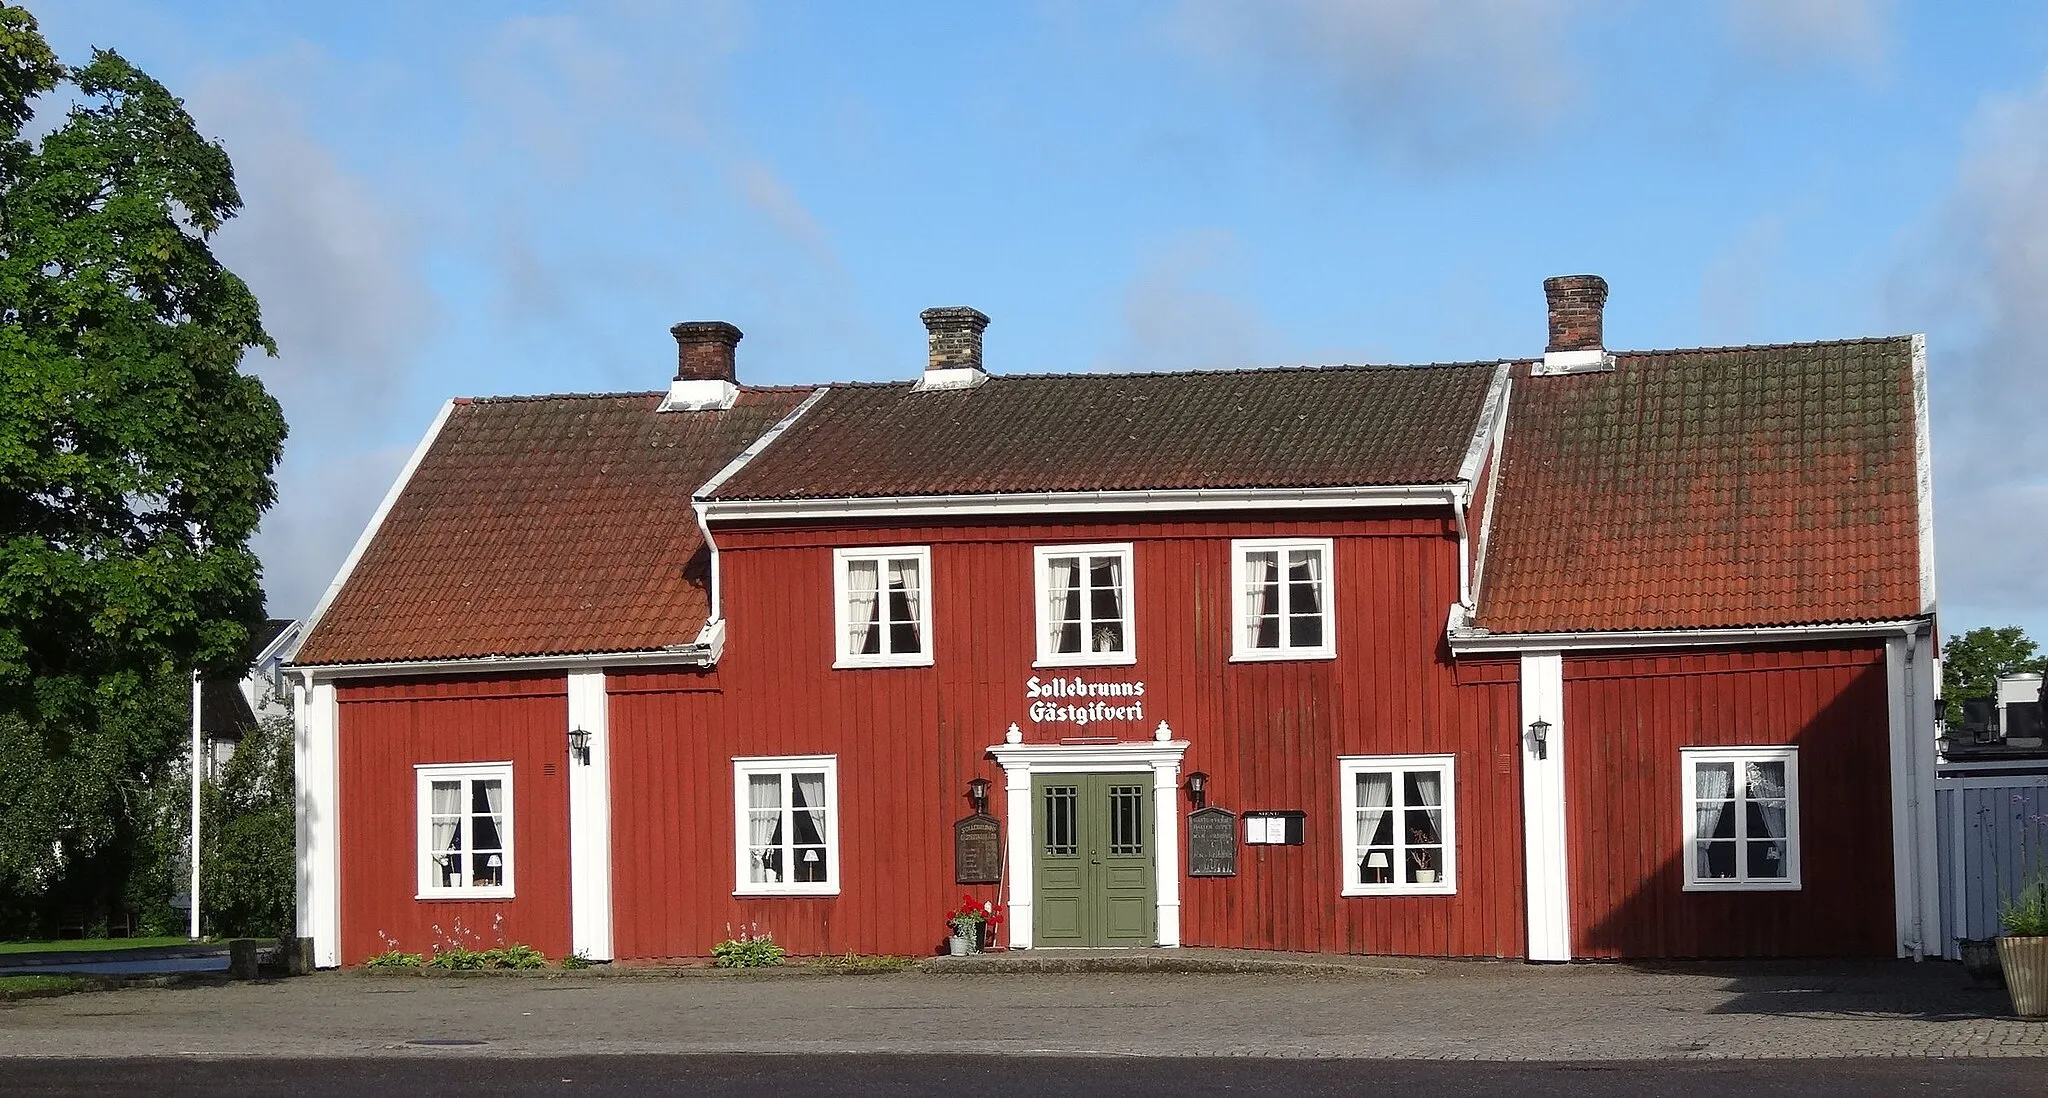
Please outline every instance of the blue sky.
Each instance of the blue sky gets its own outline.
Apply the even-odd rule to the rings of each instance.
[[[79,2],[31,5],[65,59],[113,47],[168,84],[234,156],[247,206],[217,248],[257,289],[282,357],[251,363],[283,401],[293,428],[277,506],[259,537],[274,614],[307,612],[437,408],[448,396],[659,388],[673,370],[672,321],[726,318],[743,328],[742,380],[771,383],[913,376],[923,360],[920,308],[969,303],[990,314],[988,364],[997,372],[1500,358],[1541,352],[1543,276],[1591,271],[1609,278],[1608,346],[1647,348],[1929,333],[1943,630],[2016,621],[2048,639],[2048,431],[2048,110],[2048,7],[1869,0],[1440,0],[1158,0],[1152,3],[882,4],[705,2],[348,4]]]

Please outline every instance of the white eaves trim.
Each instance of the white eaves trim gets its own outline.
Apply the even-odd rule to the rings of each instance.
[[[1459,506],[1461,488],[1454,484],[1285,489],[1198,489],[1019,493],[710,501],[701,492],[695,502],[703,521],[820,518],[867,518],[972,514],[993,515],[1092,512],[1144,512],[1375,507]]]
[[[1454,654],[1712,646],[1787,643],[1806,641],[1909,635],[1923,627],[1923,618],[1799,626],[1741,628],[1555,632],[1520,634],[1495,634],[1465,626],[1465,607],[1454,605],[1446,638]]]
[[[296,666],[296,673],[323,680],[402,674],[410,675],[543,670],[583,670],[618,667],[680,665],[711,666],[722,652],[724,631],[722,622],[709,623],[697,641],[664,649],[522,657],[495,656],[438,660],[394,661]]]
[[[1934,614],[1937,603],[1934,532],[1934,520],[1926,346],[1926,335],[1916,334],[1911,337],[1911,362],[1915,423],[1915,446],[1919,566],[1919,582],[1923,614]]]
[[[305,619],[299,632],[301,638],[310,637],[326,611],[345,585],[391,510],[437,439],[456,404],[455,399],[445,401],[423,437],[402,469],[311,614]]]
[[[1459,480],[1464,483],[1467,504],[1505,411],[1509,385],[1510,363],[1504,360],[1498,364],[1457,474]]]

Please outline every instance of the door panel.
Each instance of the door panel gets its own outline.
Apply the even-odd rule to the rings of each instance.
[[[1042,946],[1117,946],[1150,945],[1156,943],[1152,805],[1149,781],[1126,775],[1052,775],[1034,780],[1035,944]]]

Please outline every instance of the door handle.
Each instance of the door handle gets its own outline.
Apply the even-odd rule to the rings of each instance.
[[[1091,851],[1090,856],[1090,863],[1100,865],[1102,861],[1099,851]]]

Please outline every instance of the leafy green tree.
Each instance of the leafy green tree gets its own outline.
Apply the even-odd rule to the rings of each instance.
[[[0,795],[0,900],[43,889],[74,860],[102,856],[129,826],[123,800],[180,749],[168,718],[148,711],[175,696],[195,667],[237,675],[250,624],[263,616],[258,564],[246,543],[275,493],[271,477],[286,432],[279,406],[239,364],[251,349],[275,352],[249,288],[215,259],[208,241],[241,206],[227,152],[201,135],[181,104],[163,86],[108,49],[77,69],[59,64],[26,9],[0,5],[0,716],[7,763],[0,767]],[[39,103],[57,103],[65,112],[37,138],[26,136]]]
[[[2038,652],[2038,645],[2018,626],[1982,627],[1949,638],[1942,651],[1943,693],[1947,710],[1946,719],[1953,725],[1962,721],[1961,703],[1964,698],[1991,696],[1995,691],[1996,680],[2000,675],[2043,671],[2048,663]]]
[[[205,818],[202,848],[202,911],[205,926],[216,935],[244,937],[295,937],[296,864],[295,847],[294,724],[289,716],[266,717],[245,737],[217,781],[203,789]]]

